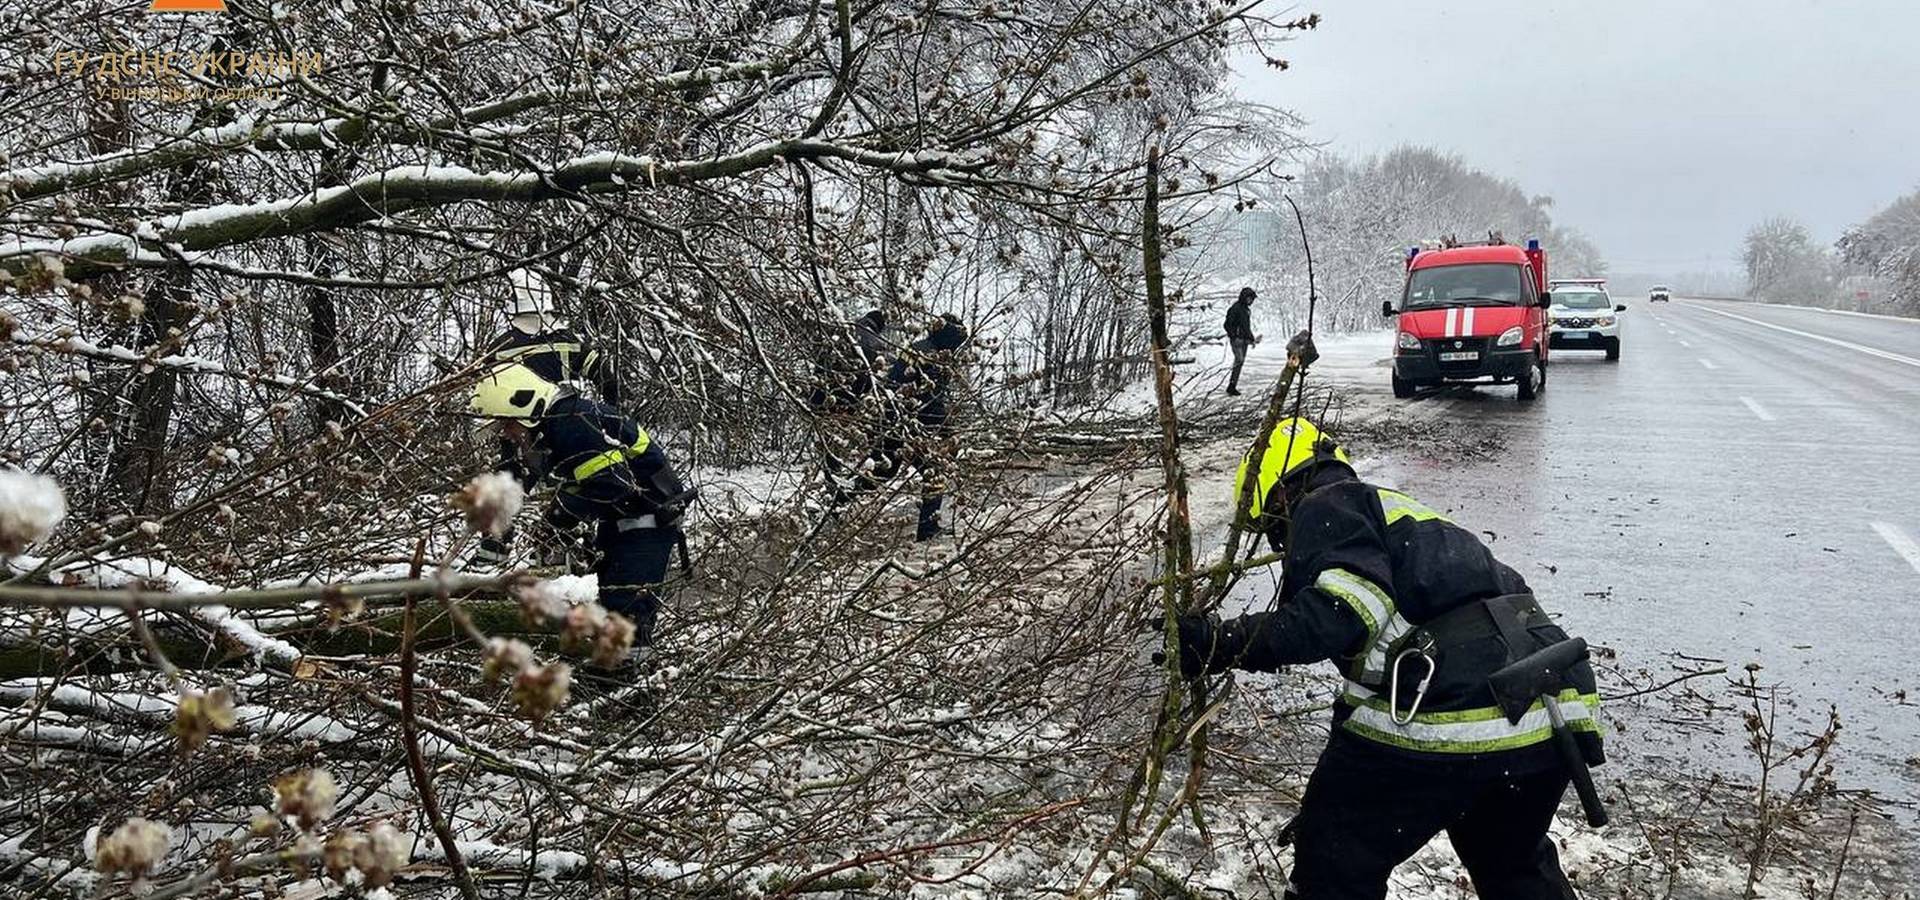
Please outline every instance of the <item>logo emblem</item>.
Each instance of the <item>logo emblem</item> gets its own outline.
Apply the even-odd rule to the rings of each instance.
[[[225,0],[151,0],[149,12],[226,12]]]

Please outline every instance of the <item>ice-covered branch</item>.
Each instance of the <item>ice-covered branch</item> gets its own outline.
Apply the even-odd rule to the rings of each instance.
[[[75,609],[105,607],[133,610],[205,611],[210,608],[241,609],[264,609],[285,608],[322,600],[343,599],[365,599],[444,591],[454,593],[501,588],[521,575],[488,576],[451,574],[398,580],[326,584],[218,592],[173,592],[140,590],[136,588],[92,589],[14,584],[0,585],[0,605]]]
[[[179,354],[157,356],[119,345],[100,345],[76,336],[14,334],[11,338],[13,344],[67,355],[78,356],[101,361],[231,378],[282,389],[314,397],[336,401],[357,416],[365,416],[365,410],[353,398],[319,387],[310,382],[279,375],[235,371],[211,360]]]
[[[259,124],[250,119],[200,129],[155,143],[66,162],[52,161],[0,172],[0,199],[29,200],[94,185],[122,181],[193,161],[213,158],[232,152],[321,150],[360,142],[370,131],[368,117],[340,117],[317,121]],[[418,144],[437,135],[447,135],[548,106],[675,92],[723,83],[770,77],[785,72],[793,64],[791,59],[766,59],[671,72],[652,78],[612,81],[525,93],[466,108],[458,114],[411,126],[406,123],[382,123],[381,143]]]
[[[344,186],[322,188],[297,196],[248,204],[222,204],[163,217],[134,234],[98,233],[54,240],[17,239],[0,245],[0,268],[17,276],[27,274],[42,256],[64,257],[66,274],[73,278],[135,263],[149,256],[173,257],[179,254],[353,225],[409,210],[440,207],[468,201],[529,202],[568,198],[581,194],[637,191],[732,177],[788,159],[834,158],[899,175],[975,171],[989,164],[986,156],[972,152],[883,150],[808,139],[767,141],[731,154],[704,159],[672,161],[610,152],[583,154],[546,171],[475,171],[461,167],[404,166],[366,175]]]

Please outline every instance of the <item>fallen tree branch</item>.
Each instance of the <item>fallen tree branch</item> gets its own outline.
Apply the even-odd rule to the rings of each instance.
[[[459,593],[485,589],[502,589],[526,577],[522,572],[486,576],[452,573],[412,579],[350,583],[337,583],[223,592],[169,593],[126,588],[114,589],[93,589],[27,585],[0,585],[0,606],[60,608],[116,608],[124,610],[164,610],[188,612],[213,605],[243,610],[284,608],[332,598],[361,599],[402,596],[412,592]]]
[[[320,188],[305,194],[249,204],[206,207],[167,216],[132,233],[104,231],[58,240],[17,239],[0,245],[0,270],[24,277],[46,256],[62,258],[67,278],[85,277],[155,257],[191,265],[194,253],[274,238],[342,228],[410,210],[442,207],[470,201],[527,202],[576,198],[582,194],[637,192],[731,177],[787,160],[836,159],[895,173],[928,175],[943,170],[974,171],[990,164],[985,154],[929,150],[912,151],[857,147],[813,138],[766,141],[731,154],[704,159],[674,161],[612,152],[584,154],[542,171],[476,171],[461,167],[401,166],[365,175],[345,185]]]

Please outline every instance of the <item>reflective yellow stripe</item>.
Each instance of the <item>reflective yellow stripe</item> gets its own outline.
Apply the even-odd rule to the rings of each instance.
[[[1351,661],[1348,675],[1363,682],[1378,684],[1384,682],[1387,650],[1414,627],[1397,610],[1396,604],[1385,592],[1371,581],[1348,570],[1336,567],[1322,571],[1314,583],[1315,587],[1344,601],[1363,621],[1367,634],[1363,648]]]
[[[1341,700],[1354,710],[1342,727],[1360,736],[1397,747],[1439,753],[1483,753],[1535,745],[1551,738],[1551,723],[1546,709],[1537,700],[1517,724],[1510,723],[1497,707],[1418,713],[1408,725],[1396,724],[1388,702],[1365,687],[1349,682]],[[1571,731],[1599,734],[1602,729],[1598,719],[1599,695],[1568,688],[1555,697]]]
[[[1369,642],[1378,635],[1381,628],[1395,612],[1395,604],[1383,591],[1367,579],[1348,570],[1336,567],[1323,570],[1315,580],[1314,586],[1345,601],[1366,624]]]
[[[626,448],[617,448],[599,453],[580,463],[574,468],[572,476],[574,481],[582,481],[611,466],[643,454],[650,445],[650,437],[643,429],[634,444]]]
[[[1387,489],[1380,489],[1378,493],[1385,517],[1386,523],[1390,525],[1401,519],[1410,517],[1417,521],[1436,520],[1446,522],[1451,521],[1428,506],[1402,493]]]

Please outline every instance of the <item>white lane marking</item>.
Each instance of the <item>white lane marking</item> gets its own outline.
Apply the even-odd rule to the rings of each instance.
[[[1827,343],[1895,362],[1920,368],[1920,359],[1906,356],[1818,334],[1779,325],[1748,317],[1695,304],[1694,308],[1714,314],[1746,322],[1767,328]]]
[[[1858,311],[1831,309],[1811,306],[1791,304],[1778,304],[1788,308],[1831,314],[1869,318],[1900,322],[1913,325],[1920,325],[1920,320],[1913,317],[1867,313]]]
[[[1714,370],[1718,368],[1718,366],[1710,360],[1703,358],[1699,359],[1699,361],[1702,366],[1710,370]]]
[[[1755,416],[1763,421],[1771,422],[1776,420],[1775,416],[1750,397],[1742,396],[1738,398]]]
[[[1691,348],[1691,343],[1684,339],[1679,339],[1679,343],[1681,346]]]
[[[1920,572],[1920,545],[1895,525],[1885,522],[1874,522],[1870,525],[1888,544],[1914,568],[1916,572]]]

